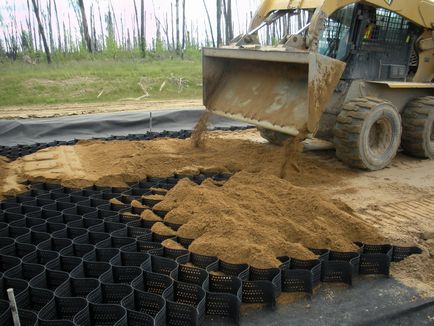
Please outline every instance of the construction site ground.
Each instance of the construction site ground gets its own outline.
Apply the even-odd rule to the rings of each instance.
[[[280,325],[283,321],[296,324],[309,324],[313,322],[319,325],[344,324],[354,324],[358,320],[367,320],[371,317],[380,318],[376,324],[391,322],[387,314],[409,308],[414,304],[434,297],[434,161],[414,159],[400,153],[389,168],[375,172],[365,172],[346,168],[335,157],[333,150],[304,153],[293,163],[293,169],[285,178],[297,186],[304,187],[319,195],[339,203],[339,207],[366,222],[390,244],[406,246],[418,246],[423,249],[423,254],[413,256],[400,263],[393,264],[391,271],[392,280],[381,277],[364,277],[357,279],[352,289],[339,285],[322,285],[311,301],[300,295],[283,295],[276,311],[272,313],[247,307],[243,312],[243,325]],[[19,182],[28,179],[62,182],[66,185],[86,186],[86,182],[117,186],[134,177],[142,177],[145,172],[150,175],[165,175],[181,170],[203,168],[216,168],[234,171],[263,172],[277,174],[285,157],[283,149],[264,142],[255,129],[241,131],[209,133],[205,149],[191,149],[189,140],[156,140],[145,146],[142,142],[109,142],[87,141],[76,146],[51,148],[16,161],[0,160],[0,179],[3,195],[15,191],[20,191]],[[431,306],[397,318],[403,324],[429,324],[434,322],[434,310]],[[115,171],[102,169],[101,161],[114,164]],[[268,164],[260,162],[264,157],[268,157]],[[85,161],[79,160],[84,155],[89,158]],[[96,164],[92,170],[88,164]],[[140,153],[140,148],[147,149]]]
[[[152,110],[152,111],[170,108],[193,108],[201,109],[202,100],[196,99],[181,99],[179,100],[145,101],[122,101],[102,103],[86,103],[64,104],[42,105],[41,104],[29,106],[30,105],[25,105],[5,106],[0,108],[0,119],[16,119],[39,118],[44,118],[81,115],[86,114],[103,113],[124,112],[147,111]]]

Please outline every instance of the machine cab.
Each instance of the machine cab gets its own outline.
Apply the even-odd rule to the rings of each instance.
[[[319,38],[318,52],[322,54],[346,62],[347,66],[342,79],[353,80],[357,79],[379,81],[407,81],[416,72],[418,63],[417,53],[414,49],[417,38],[421,35],[422,29],[418,27],[396,13],[380,8],[359,4],[352,4],[338,10],[325,21],[325,27]]]

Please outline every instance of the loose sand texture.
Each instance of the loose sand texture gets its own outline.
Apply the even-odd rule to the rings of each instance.
[[[141,209],[142,208],[149,209],[149,207],[145,205],[144,206],[141,202],[137,200],[132,200],[130,204],[132,207]]]
[[[83,187],[92,185],[124,187],[147,176],[168,176],[175,172],[197,174],[201,171],[219,171],[236,173],[227,183],[218,187],[215,182],[207,180],[200,186],[184,179],[155,207],[169,212],[165,221],[183,225],[178,231],[178,235],[195,239],[189,249],[199,253],[213,254],[232,262],[246,262],[258,267],[277,266],[276,255],[289,255],[301,258],[313,258],[306,247],[327,247],[343,250],[354,250],[353,239],[375,243],[382,242],[406,246],[415,244],[424,250],[423,254],[411,257],[400,263],[392,265],[392,276],[427,295],[434,295],[434,260],[432,235],[434,231],[434,161],[415,160],[402,155],[398,156],[390,168],[372,173],[355,171],[347,168],[337,161],[333,151],[293,155],[281,171],[286,149],[263,142],[255,131],[209,133],[204,146],[199,148],[192,146],[191,140],[163,139],[139,142],[119,141],[83,141],[76,145],[49,148],[9,163],[7,159],[0,159],[0,195],[11,194],[26,190],[20,182],[33,181],[59,182],[69,187]],[[177,234],[160,223],[153,228],[159,234]],[[144,220],[163,221],[148,209],[141,215]]]
[[[152,226],[151,231],[159,235],[166,236],[176,236],[176,232],[159,221]]]
[[[20,182],[24,182],[25,180],[20,178],[16,172],[11,166],[9,159],[4,157],[0,156],[0,200],[4,198],[4,197],[8,195],[13,195],[25,191],[26,187]]]
[[[150,210],[148,209],[146,209],[141,213],[140,218],[146,221],[155,222],[153,221],[161,222],[163,221],[161,217],[160,217]]]
[[[385,240],[367,224],[341,210],[335,205],[309,189],[295,186],[273,175],[239,172],[220,188],[210,183],[205,183],[199,186],[187,180],[183,180],[168,193],[166,199],[156,206],[171,211],[165,216],[165,221],[183,225],[177,232],[178,236],[189,239],[195,239],[189,248],[193,252],[204,255],[216,256],[229,263],[247,263],[258,268],[278,267],[280,263],[275,257],[286,256],[301,259],[313,259],[317,257],[307,248],[328,248],[341,251],[357,251],[353,241],[381,242]]]
[[[166,239],[168,240],[164,240],[162,243],[163,246],[169,249],[180,250],[186,250],[186,248],[182,246],[182,245],[175,241],[171,239]]]
[[[200,170],[207,171],[222,171],[237,172],[242,170],[254,173],[262,172],[278,176],[281,172],[282,161],[285,149],[267,144],[254,143],[247,140],[212,139],[207,141],[205,148],[193,148],[190,140],[166,139],[160,139],[149,141],[82,141],[74,146],[64,146],[48,148],[14,161],[8,165],[12,172],[25,179],[34,181],[61,182],[64,186],[77,187],[84,187],[92,185],[122,187],[127,186],[127,182],[132,182],[140,180],[147,176],[167,176],[176,172],[197,174]],[[288,165],[284,178],[295,185],[304,186],[311,186],[330,183],[334,184],[349,176],[358,174],[329,159],[319,159],[311,155],[301,155],[292,164]],[[293,166],[298,165],[300,171]]]

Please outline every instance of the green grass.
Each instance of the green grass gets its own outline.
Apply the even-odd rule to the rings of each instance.
[[[0,106],[17,105],[103,102],[117,101],[125,99],[142,97],[147,92],[150,96],[141,98],[145,100],[188,99],[200,98],[202,93],[201,60],[197,58],[190,60],[169,59],[159,60],[142,60],[136,59],[103,59],[79,61],[68,61],[49,65],[41,63],[34,65],[19,63],[0,63]]]

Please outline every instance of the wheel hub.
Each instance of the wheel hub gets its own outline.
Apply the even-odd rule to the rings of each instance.
[[[374,123],[371,127],[369,134],[369,147],[374,155],[381,155],[385,153],[388,149],[392,141],[392,126],[389,120],[385,119],[386,118],[381,118]]]

